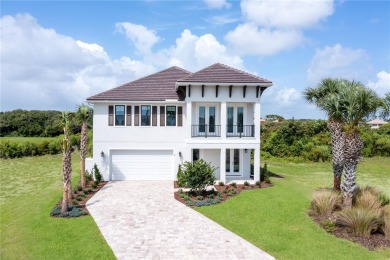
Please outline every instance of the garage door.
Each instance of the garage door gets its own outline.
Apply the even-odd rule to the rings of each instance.
[[[167,150],[117,150],[111,152],[111,180],[173,180],[173,151]]]

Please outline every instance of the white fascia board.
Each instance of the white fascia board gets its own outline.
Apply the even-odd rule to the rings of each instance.
[[[193,82],[177,82],[176,81],[175,86],[176,91],[178,87],[181,86],[186,86],[190,85],[195,86],[203,86],[201,85],[208,86],[217,86],[215,85],[222,86],[231,86],[229,85],[238,86],[250,86],[257,87],[255,86],[265,87],[269,87],[273,85],[273,83],[211,83]]]
[[[135,104],[153,104],[170,103],[168,104],[174,103],[176,103],[183,104],[187,102],[183,101],[179,101],[175,99],[166,99],[168,100],[158,101],[138,101],[120,100],[98,100],[88,101],[88,103],[93,104],[111,104],[115,103],[128,104],[128,103]]]

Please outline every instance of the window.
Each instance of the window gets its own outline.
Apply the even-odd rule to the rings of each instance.
[[[147,105],[142,105],[141,108],[141,126],[150,126],[151,124],[151,106]]]
[[[166,109],[166,125],[169,126],[176,126],[176,106],[167,106]]]
[[[192,157],[194,163],[196,161],[199,160],[200,156],[199,149],[194,149],[192,150],[193,152],[193,159]]]
[[[123,105],[116,105],[115,108],[115,125],[118,126],[124,126],[125,124],[125,106]]]

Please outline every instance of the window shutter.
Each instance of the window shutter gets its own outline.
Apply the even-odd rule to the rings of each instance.
[[[135,106],[134,117],[134,126],[139,126],[139,106]]]
[[[182,106],[179,106],[177,107],[178,111],[178,119],[177,126],[180,126],[181,127],[183,123],[182,122]]]
[[[111,106],[108,106],[108,124],[109,126],[113,126],[114,122],[114,108],[111,104]]]
[[[132,117],[132,106],[127,106],[126,111],[126,124],[127,126],[131,126],[132,122],[131,123]]]
[[[153,106],[152,109],[152,126],[157,126],[157,106]]]
[[[160,106],[160,126],[165,126],[165,106]]]

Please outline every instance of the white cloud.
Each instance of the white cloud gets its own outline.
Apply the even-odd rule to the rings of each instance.
[[[225,0],[204,0],[205,4],[210,8],[213,9],[230,8],[232,6]]]
[[[384,96],[385,93],[390,92],[390,73],[385,71],[380,71],[382,72],[377,73],[377,79],[375,82],[369,81],[367,85],[369,87],[376,91],[380,96]]]
[[[135,24],[127,22],[120,23],[116,23],[116,30],[124,35],[134,44],[136,48],[141,54],[145,54],[150,53],[152,48],[160,39],[153,30],[151,30],[142,25]]]
[[[2,64],[1,69],[1,110],[6,110],[18,108],[33,109],[67,109],[72,110],[76,104],[83,102],[87,97],[149,73],[155,71],[154,67],[138,61],[133,61],[126,57],[116,60],[111,60],[103,48],[97,44],[86,43],[57,33],[54,29],[42,28],[30,14],[19,14],[15,16],[5,16],[0,19],[1,41],[0,56]]]
[[[213,35],[209,34],[198,36],[192,34],[190,30],[186,29],[176,41],[176,45],[168,49],[163,50],[159,53],[164,55],[168,61],[168,65],[176,65],[189,70],[195,71],[217,62],[219,62],[239,68],[243,68],[243,61],[239,56],[230,54],[227,48],[219,42]]]
[[[219,26],[220,25],[222,25],[234,23],[238,21],[238,18],[232,17],[232,16],[228,14],[224,14],[226,15],[214,16],[205,20],[211,24]]]
[[[367,59],[367,55],[365,51],[361,49],[344,48],[340,44],[336,44],[333,46],[327,46],[322,49],[317,49],[308,69],[308,80],[310,84],[315,84],[322,78],[327,77],[353,79],[363,81],[365,81],[368,74],[369,67]]]
[[[249,55],[272,55],[282,51],[291,49],[300,45],[306,41],[302,30],[315,26],[327,17],[333,14],[333,0],[304,0],[300,1],[292,0],[277,0],[273,1],[265,0],[243,0],[241,3],[241,11],[245,19],[245,22],[226,34],[225,39],[230,47],[232,47],[237,53]]]
[[[304,38],[301,32],[295,30],[291,30],[277,29],[279,30],[262,29],[258,28],[254,23],[246,23],[238,26],[232,31],[229,32],[225,37],[225,39],[229,44],[237,53],[245,55],[272,55],[281,51],[290,49],[295,47],[303,42]],[[242,40],[244,39],[251,39],[249,40]]]
[[[276,27],[277,28],[305,28],[313,26],[333,13],[333,0],[302,0],[298,1],[294,0],[278,0],[274,1],[264,0],[259,1],[257,0],[243,0],[241,3],[241,9],[243,14],[247,19],[248,21],[256,23],[256,24],[270,28]]]

